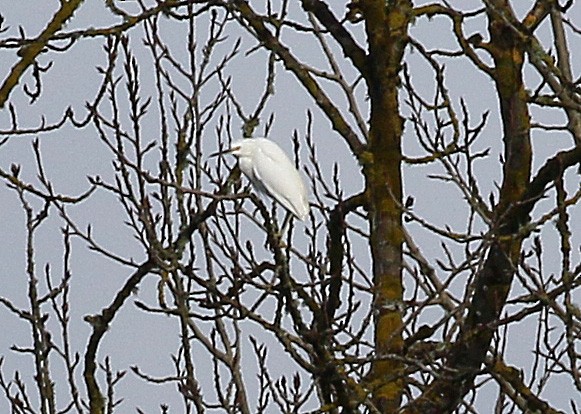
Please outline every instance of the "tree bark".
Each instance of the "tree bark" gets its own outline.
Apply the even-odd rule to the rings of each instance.
[[[374,402],[381,412],[395,412],[400,406],[404,386],[403,373],[404,367],[401,361],[394,359],[389,355],[401,355],[403,348],[402,329],[403,296],[402,273],[402,247],[404,236],[402,229],[402,157],[401,138],[403,130],[403,122],[399,108],[399,76],[404,50],[408,42],[407,38],[412,6],[411,1],[404,0],[391,2],[367,0],[359,3],[364,17],[368,42],[368,70],[367,83],[371,105],[368,156],[364,161],[364,172],[368,191],[370,232],[370,248],[372,256],[375,291],[374,299],[376,360],[372,365],[371,382]]]
[[[446,362],[446,371],[413,403],[406,408],[405,413],[440,413],[453,411],[461,399],[473,386],[474,379],[484,361],[495,331],[493,323],[498,319],[506,301],[519,261],[523,237],[519,230],[530,219],[519,207],[524,201],[531,174],[532,156],[530,137],[530,117],[528,109],[528,97],[524,86],[522,69],[525,47],[513,28],[520,23],[512,18],[508,4],[503,0],[489,3],[487,9],[489,24],[490,43],[487,49],[492,55],[495,64],[493,74],[498,96],[503,127],[504,156],[503,177],[499,200],[494,210],[495,226],[486,261],[476,277],[474,293],[466,320]]]

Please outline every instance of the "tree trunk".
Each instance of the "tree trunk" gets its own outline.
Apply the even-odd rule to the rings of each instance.
[[[399,75],[404,50],[407,44],[407,34],[412,5],[410,1],[396,1],[387,6],[385,1],[361,1],[360,6],[365,20],[368,39],[369,60],[367,81],[371,106],[369,141],[369,159],[365,159],[364,168],[368,194],[370,227],[370,247],[372,256],[375,291],[374,299],[376,360],[372,368],[372,381],[373,399],[381,412],[394,412],[400,407],[404,384],[403,375],[404,365],[389,355],[401,355],[403,346],[402,331],[403,292],[402,277],[402,185],[401,168],[402,158],[401,139],[403,128],[403,120],[400,115],[398,97]]]
[[[522,68],[525,48],[512,26],[519,22],[511,22],[509,13],[498,14],[503,4],[497,4],[488,8],[490,42],[488,48],[495,62],[494,79],[498,95],[503,126],[504,157],[503,178],[499,201],[495,208],[495,232],[485,263],[476,277],[474,294],[468,315],[446,364],[449,370],[444,377],[435,381],[425,393],[406,409],[405,413],[432,413],[451,412],[466,393],[472,388],[475,377],[486,357],[495,329],[493,324],[501,314],[519,262],[523,236],[518,234],[519,230],[529,219],[528,214],[523,214],[519,206],[522,202],[530,179],[532,156],[530,137],[530,119],[527,103],[528,99],[523,80]]]

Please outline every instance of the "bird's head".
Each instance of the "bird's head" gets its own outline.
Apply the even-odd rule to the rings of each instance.
[[[235,141],[231,144],[230,148],[211,154],[210,157],[213,157],[226,154],[230,154],[239,157],[249,155],[252,149],[253,141],[252,139],[241,139]]]

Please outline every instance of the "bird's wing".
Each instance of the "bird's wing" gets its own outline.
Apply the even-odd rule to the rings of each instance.
[[[305,187],[299,173],[283,151],[276,145],[267,145],[260,148],[253,161],[253,173],[255,178],[266,190],[272,197],[293,214],[302,220],[308,215],[308,204]]]

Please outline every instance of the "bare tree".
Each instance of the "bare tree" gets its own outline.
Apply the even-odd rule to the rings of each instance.
[[[20,24],[2,19],[0,51],[18,51],[0,89],[3,112],[0,151],[13,160],[9,167],[0,164],[0,174],[23,211],[27,305],[20,305],[13,290],[1,290],[0,301],[7,312],[29,326],[31,342],[26,345],[14,344],[0,361],[0,385],[12,413],[154,412],[157,408],[128,408],[119,394],[125,381],[139,381],[176,390],[170,406],[160,398],[160,412],[330,412],[334,413],[561,412],[568,406],[575,413],[581,403],[579,288],[581,281],[580,241],[581,97],[576,62],[580,31],[573,2],[538,0],[527,8],[518,2],[485,0],[455,6],[443,1],[418,5],[410,0],[355,0],[338,4],[317,0],[253,2],[239,0],[105,1],[100,12],[108,23],[78,28],[74,25],[87,3],[63,0],[38,36],[5,25]],[[308,221],[280,230],[281,207],[256,196],[231,158],[207,156],[240,136],[274,136],[290,150],[310,185],[311,212]],[[124,332],[111,332],[120,316],[132,310],[140,326],[161,315],[174,322],[176,346],[164,375],[154,375],[139,365],[117,367],[115,352],[122,352]],[[50,177],[59,166],[47,160],[45,138],[74,133],[106,150],[99,176],[84,168],[91,154],[74,154],[75,168],[90,176],[84,189],[73,194]],[[103,263],[115,263],[115,293],[83,319],[91,327],[88,335],[73,327],[80,317],[73,304],[76,261],[95,253]],[[63,82],[65,101],[52,118],[42,112],[57,104],[46,90],[59,69],[66,80],[73,71],[56,65],[80,48],[102,47],[101,61],[82,62],[99,77],[82,85],[83,104],[72,103],[79,88]],[[87,205],[93,201],[125,224],[113,234],[131,236],[134,244],[120,248],[96,234],[107,228],[106,220],[88,219]],[[62,263],[44,259],[43,233],[58,234],[62,241]],[[18,136],[32,137],[32,163],[8,154]],[[311,102],[290,128],[279,120],[306,98]],[[471,87],[497,99],[480,114]],[[132,352],[157,359],[154,339],[145,347],[131,343]],[[6,369],[5,362],[26,356],[31,368]],[[443,205],[433,201],[450,187],[456,193]],[[117,337],[112,353],[102,352],[106,336]],[[453,76],[456,67],[463,69],[463,80]],[[541,145],[551,139],[552,155]],[[546,390],[559,386],[559,396]]]

